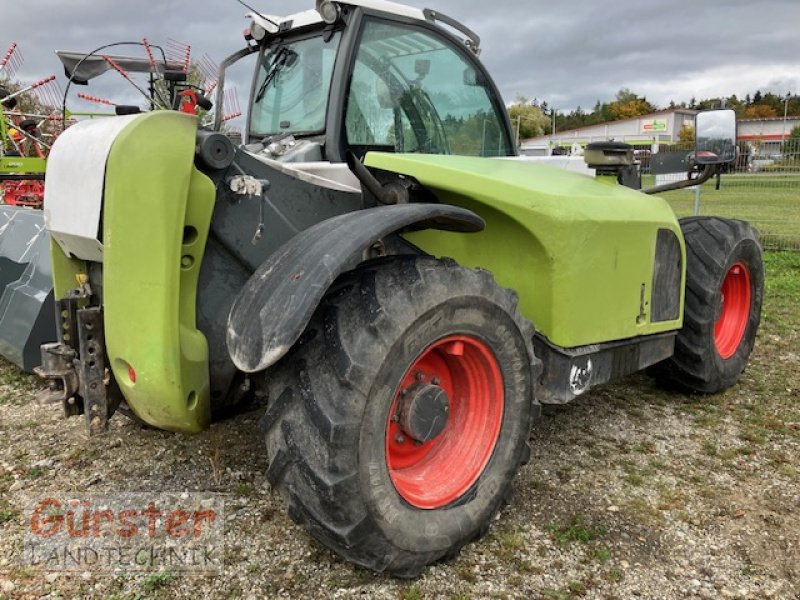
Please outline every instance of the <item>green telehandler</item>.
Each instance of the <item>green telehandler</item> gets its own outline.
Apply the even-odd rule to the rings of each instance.
[[[222,62],[218,90],[230,65],[251,55],[256,63],[245,139],[237,148],[219,130],[220,101],[215,128],[199,128],[196,116],[160,110],[80,123],[66,130],[54,146],[48,163],[45,214],[50,235],[59,339],[43,346],[40,373],[50,384],[42,400],[63,404],[67,416],[84,414],[90,433],[101,433],[120,405],[153,427],[182,432],[201,432],[215,416],[260,396],[267,399],[261,426],[269,457],[267,479],[285,498],[290,516],[343,558],[373,570],[408,578],[484,533],[509,494],[515,472],[528,460],[530,428],[544,403],[566,403],[595,386],[644,369],[666,385],[703,393],[717,393],[738,381],[754,345],[763,293],[763,265],[756,233],[744,222],[712,218],[677,219],[664,199],[637,188],[631,148],[613,142],[590,145],[585,157],[596,178],[551,168],[519,158],[501,95],[479,59],[479,36],[446,15],[376,0],[321,1],[311,10],[283,18],[252,13],[246,47]],[[735,121],[730,111],[713,111],[697,116],[697,145],[686,180],[666,187],[698,186],[734,157]]]

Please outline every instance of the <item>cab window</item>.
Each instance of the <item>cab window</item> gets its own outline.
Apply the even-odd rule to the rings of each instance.
[[[505,156],[513,154],[502,116],[492,99],[490,87],[479,70],[448,40],[422,28],[374,20],[366,20],[357,54],[346,104],[345,126],[348,145],[359,154],[370,149],[409,153],[448,154],[476,156]]]
[[[251,135],[264,136],[285,133],[312,133],[324,130],[333,68],[341,35],[338,31],[331,36],[319,34],[309,38],[278,44],[262,52],[251,112]]]

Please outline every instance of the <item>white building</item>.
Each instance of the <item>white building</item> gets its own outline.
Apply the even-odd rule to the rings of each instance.
[[[737,133],[739,141],[746,141],[753,145],[758,145],[759,154],[767,156],[775,154],[780,154],[783,140],[787,138],[794,127],[800,126],[800,116],[790,116],[784,121],[783,117],[779,117],[755,119],[742,119],[738,121],[738,129]]]
[[[651,145],[662,142],[667,143],[678,141],[681,128],[687,123],[693,126],[694,118],[698,111],[687,109],[670,109],[634,118],[599,124],[571,130],[558,131],[553,135],[548,135],[522,140],[521,149],[522,154],[533,153],[538,149],[559,146],[571,148],[573,144],[585,145],[590,142],[611,140],[624,142],[634,145]]]
[[[557,131],[555,135],[547,135],[522,140],[520,149],[522,154],[548,154],[551,148],[560,146],[569,149],[575,144],[581,146],[591,142],[611,140],[624,142],[639,146],[651,146],[657,143],[671,143],[679,141],[679,134],[685,123],[693,127],[695,115],[699,111],[687,109],[673,109],[653,113],[635,118],[599,124],[571,130]],[[780,117],[753,119],[742,119],[738,121],[738,140],[759,146],[759,155],[780,154],[782,141],[788,136],[793,127],[800,125],[800,117]]]

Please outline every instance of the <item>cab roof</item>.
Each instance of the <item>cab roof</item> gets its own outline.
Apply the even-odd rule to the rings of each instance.
[[[269,33],[274,34],[281,30],[294,29],[323,22],[319,12],[315,8],[283,17],[272,15],[264,15],[251,12],[246,15],[252,19]],[[424,11],[420,9],[385,0],[344,0],[335,3],[342,5],[357,6],[423,21],[427,20]],[[316,7],[320,4],[322,0],[316,0]]]

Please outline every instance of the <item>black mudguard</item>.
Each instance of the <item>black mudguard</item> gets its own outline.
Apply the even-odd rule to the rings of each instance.
[[[480,217],[468,210],[450,205],[414,203],[373,208],[345,214],[322,221],[292,238],[267,259],[250,278],[235,299],[229,316],[226,340],[230,357],[238,369],[250,373],[261,371],[278,361],[300,337],[325,293],[337,277],[363,261],[364,251],[381,238],[411,225],[448,231],[475,232],[483,230],[485,223]]]

